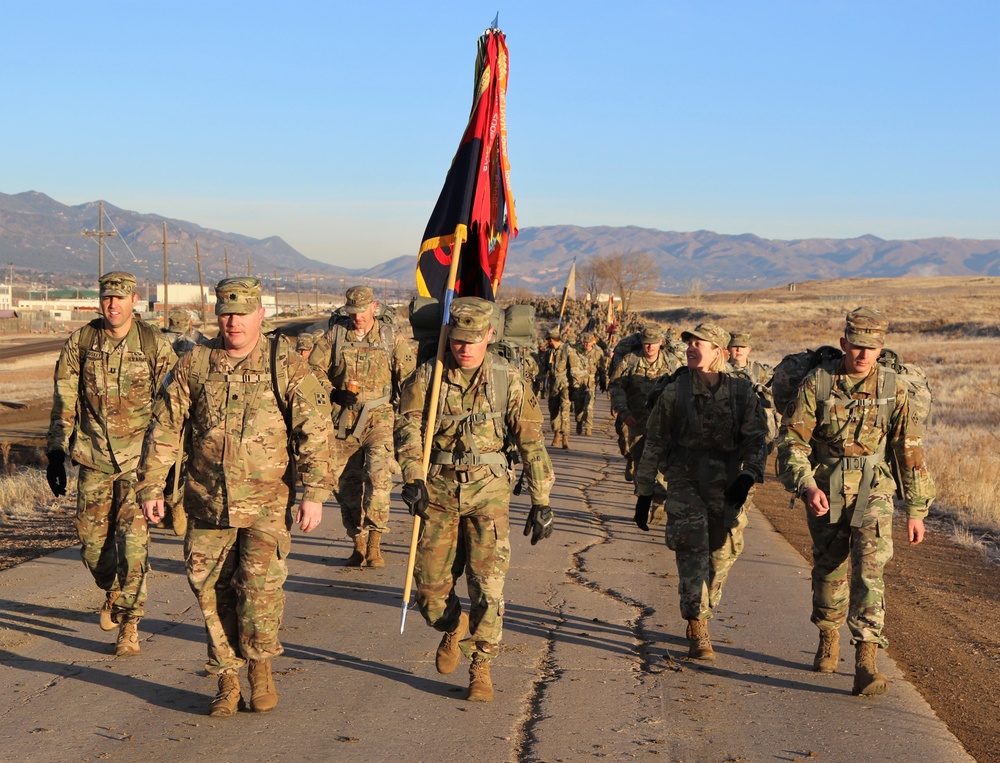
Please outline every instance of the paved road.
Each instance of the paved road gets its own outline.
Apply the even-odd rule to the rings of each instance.
[[[141,624],[142,655],[117,660],[93,613],[101,601],[72,548],[0,573],[0,761],[262,761],[395,760],[558,761],[652,759],[668,761],[970,761],[960,745],[890,662],[882,660],[893,690],[878,700],[851,697],[853,656],[832,676],[809,671],[817,633],[809,621],[808,571],[801,559],[759,514],[752,517],[745,554],[736,566],[712,632],[719,659],[711,668],[684,659],[683,622],[678,618],[675,565],[658,532],[642,533],[632,523],[631,486],[622,480],[616,449],[606,430],[600,436],[572,439],[573,450],[553,452],[558,478],[553,500],[558,526],[553,537],[533,548],[520,534],[528,505],[519,497],[513,502],[513,563],[508,583],[504,646],[493,672],[497,693],[493,704],[465,703],[466,664],[451,676],[436,675],[432,657],[439,637],[411,610],[404,635],[399,634],[400,594],[409,522],[401,510],[395,516],[384,570],[346,569],[338,563],[350,553],[335,506],[328,509],[320,532],[294,538],[282,639],[287,653],[275,661],[280,704],[274,713],[213,720],[204,714],[216,684],[202,669],[205,651],[201,618],[183,576],[181,540],[155,530],[148,616]]]

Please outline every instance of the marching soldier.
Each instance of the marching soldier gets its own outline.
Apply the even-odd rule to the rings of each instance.
[[[555,328],[548,332],[547,339],[550,349],[548,365],[548,404],[552,426],[554,433],[552,447],[569,448],[568,432],[571,413],[571,399],[579,371],[579,359],[574,349],[563,340],[561,329]]]
[[[136,501],[135,485],[142,438],[149,422],[153,399],[177,358],[164,335],[133,316],[138,299],[134,275],[116,270],[100,277],[101,317],[71,334],[60,355],[55,372],[55,390],[47,448],[49,485],[56,496],[66,494],[66,457],[79,466],[76,528],[82,545],[81,554],[97,585],[106,593],[100,613],[100,627],[108,632],[117,628],[116,657],[140,653],[137,628],[145,609],[149,533],[147,524]]]
[[[577,392],[577,434],[592,435],[594,402],[596,390],[605,390],[607,386],[606,359],[604,352],[596,343],[596,337],[592,334],[585,334],[582,338],[583,352],[578,354],[582,365],[586,370],[586,375],[583,383],[579,385]]]
[[[785,434],[778,448],[780,478],[787,489],[804,500],[813,549],[812,591],[813,601],[812,621],[821,631],[814,667],[815,672],[835,672],[839,659],[839,629],[846,620],[856,648],[854,695],[880,695],[888,692],[888,680],[876,669],[877,650],[888,646],[883,631],[885,613],[883,572],[893,553],[891,532],[895,483],[886,457],[890,454],[896,459],[907,515],[908,542],[919,545],[925,534],[924,520],[935,495],[935,487],[923,458],[921,417],[912,415],[910,394],[903,379],[877,362],[889,324],[880,312],[862,306],[848,314],[841,344],[843,359],[822,364],[805,376],[792,409],[786,413],[782,423]]]
[[[218,692],[208,711],[214,717],[230,717],[244,706],[238,672],[246,664],[251,691],[250,706],[254,712],[269,712],[279,701],[271,671],[271,659],[284,652],[278,636],[282,616],[293,504],[298,474],[305,489],[295,519],[305,533],[319,525],[328,490],[330,410],[327,393],[306,364],[286,343],[262,334],[261,282],[258,278],[242,277],[222,280],[216,287],[219,337],[182,358],[156,403],[144,443],[138,491],[146,519],[154,523],[164,515],[162,481],[183,443],[185,423],[191,427],[184,499],[190,522],[185,540],[185,571],[205,618],[209,660],[205,669],[218,677]]]
[[[548,504],[554,475],[544,444],[542,416],[536,400],[517,371],[501,357],[487,351],[493,331],[490,321],[492,304],[479,298],[460,298],[451,304],[449,338],[435,431],[431,435],[431,465],[426,475],[423,471],[424,430],[434,361],[421,365],[404,387],[396,430],[397,453],[404,477],[403,500],[425,523],[418,547],[415,571],[418,604],[427,624],[444,634],[436,654],[437,672],[450,675],[458,666],[461,653],[471,660],[469,701],[492,701],[491,661],[498,655],[502,629],[504,583],[510,559],[509,506],[513,474],[504,442],[510,442],[519,452],[532,505],[525,531],[534,544],[552,534],[553,516]],[[471,607],[464,612],[454,584],[464,571]]]

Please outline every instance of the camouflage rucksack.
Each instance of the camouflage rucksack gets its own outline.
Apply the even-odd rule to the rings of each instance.
[[[895,351],[886,348],[881,351],[878,361],[884,368],[893,370],[898,378],[904,382],[909,394],[909,420],[918,423],[922,424],[926,427],[932,423],[933,394],[926,374],[922,368],[911,363],[903,363]]]
[[[769,383],[773,396],[775,409],[780,417],[790,412],[790,406],[795,402],[799,386],[811,370],[822,364],[842,358],[843,354],[839,349],[831,346],[822,346],[815,350],[808,349],[802,352],[786,355],[775,368],[773,376]]]

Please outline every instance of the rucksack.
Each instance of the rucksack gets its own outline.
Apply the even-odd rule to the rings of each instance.
[[[326,334],[331,346],[331,365],[329,370],[338,367],[341,358],[344,344],[374,344],[367,342],[356,342],[347,338],[349,315],[344,307],[332,312],[327,324]],[[394,350],[397,325],[395,309],[379,302],[375,314],[375,319],[379,327],[379,344],[390,358]]]
[[[884,368],[893,370],[898,378],[906,385],[909,395],[909,420],[929,427],[932,422],[933,394],[926,374],[921,367],[911,363],[903,363],[895,351],[885,348],[880,354],[878,361]]]
[[[629,355],[640,349],[642,332],[640,331],[623,338],[614,347],[608,369],[608,375],[609,379],[613,376],[620,365]]]
[[[808,349],[804,351],[787,355],[779,362],[769,383],[774,401],[775,409],[781,417],[790,412],[790,406],[795,402],[799,388],[810,371],[820,365],[841,359],[843,355],[840,349],[830,346],[822,346],[815,350]]]

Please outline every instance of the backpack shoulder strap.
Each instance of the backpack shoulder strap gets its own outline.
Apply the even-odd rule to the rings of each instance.
[[[140,341],[140,347],[143,354],[149,367],[151,378],[155,376],[155,360],[157,352],[157,332],[150,326],[141,320],[136,320]]]
[[[188,378],[189,391],[192,404],[199,397],[205,381],[209,373],[210,359],[212,348],[207,345],[197,345],[190,351],[191,359],[191,363]]]
[[[269,350],[267,354],[269,363],[272,389],[277,405],[288,428],[290,428],[290,410],[286,400],[289,380],[288,375],[288,357],[287,346],[277,337],[269,337]],[[282,345],[286,348],[282,351]]]
[[[688,373],[679,374],[676,380],[677,388],[674,403],[675,436],[680,436],[690,430],[693,417],[693,397],[692,374]]]

